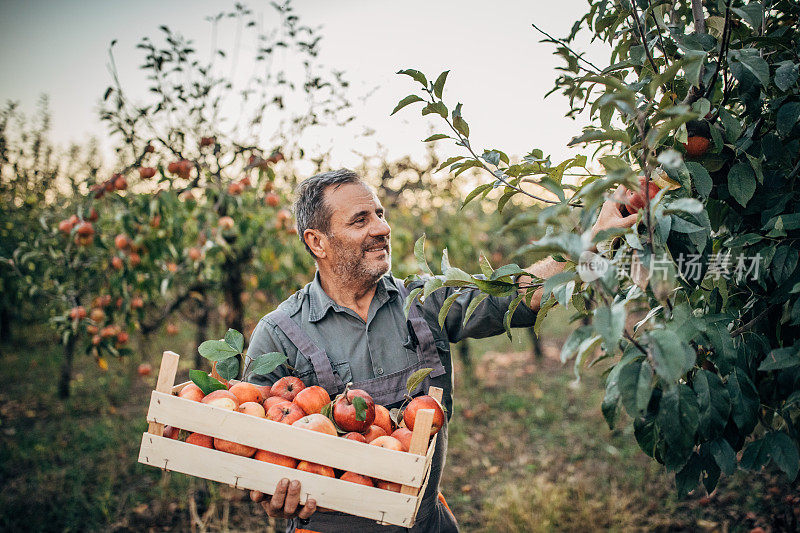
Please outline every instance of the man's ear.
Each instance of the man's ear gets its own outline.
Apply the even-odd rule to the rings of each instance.
[[[326,248],[328,244],[326,236],[320,231],[313,229],[305,229],[303,236],[304,240],[309,247],[316,258],[322,258],[327,257]]]

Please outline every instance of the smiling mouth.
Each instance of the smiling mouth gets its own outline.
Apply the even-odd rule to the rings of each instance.
[[[379,247],[375,247],[366,249],[365,252],[369,252],[373,253],[378,252],[384,252],[384,251],[388,252],[388,244],[384,244]]]

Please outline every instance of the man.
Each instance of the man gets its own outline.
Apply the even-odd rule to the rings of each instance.
[[[449,343],[470,337],[479,338],[503,333],[503,317],[513,297],[488,297],[475,310],[468,323],[463,325],[464,313],[477,291],[467,291],[452,304],[443,329],[438,326],[438,311],[453,288],[439,289],[423,302],[412,307],[407,321],[402,306],[409,289],[389,274],[391,265],[390,230],[383,208],[374,191],[353,172],[345,169],[316,175],[300,183],[294,207],[298,234],[318,265],[314,280],[280,305],[277,310],[263,317],[253,332],[248,353],[254,356],[276,350],[286,354],[293,371],[306,385],[319,384],[335,395],[349,382],[371,393],[377,402],[390,408],[402,401],[406,377],[419,368],[434,368],[421,390],[430,385],[441,387],[449,418],[452,408],[452,368]],[[261,504],[269,516],[290,518],[288,531],[294,531],[299,522],[304,529],[317,532],[394,532],[407,530],[340,513],[317,512],[315,500],[310,499],[300,507],[301,488],[298,481],[281,480],[271,498],[254,491],[250,497]],[[458,531],[458,526],[439,493],[439,481],[447,450],[447,423],[439,433],[428,485],[412,532]],[[622,217],[618,202],[606,201],[593,230],[633,225],[637,215]],[[541,300],[541,288],[534,295],[530,308],[521,303],[513,315],[512,326],[532,326]],[[563,270],[562,264],[548,258],[525,270],[545,279]],[[248,375],[245,379],[258,384],[273,383],[290,372],[283,366],[268,376]]]

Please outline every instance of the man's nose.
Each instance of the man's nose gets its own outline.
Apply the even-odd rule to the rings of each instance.
[[[372,225],[371,232],[372,236],[379,236],[388,237],[390,235],[391,229],[389,225],[385,219],[381,218],[377,218],[376,222]]]

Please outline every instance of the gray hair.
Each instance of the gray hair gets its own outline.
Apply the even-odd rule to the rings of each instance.
[[[330,186],[337,188],[342,184],[353,183],[367,185],[356,172],[346,169],[339,169],[318,174],[306,179],[299,184],[295,193],[295,200],[293,207],[298,235],[301,241],[312,256],[315,257],[309,246],[304,239],[304,232],[308,229],[316,229],[327,235],[330,229],[330,222],[332,214],[329,207],[325,202],[325,190]]]

